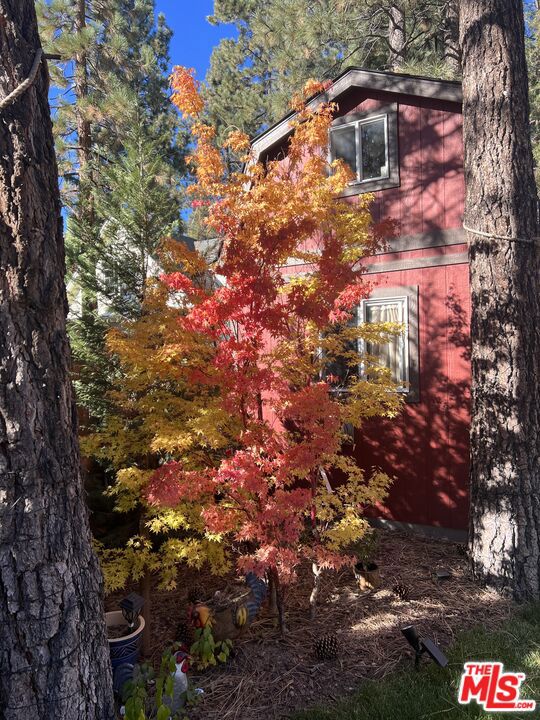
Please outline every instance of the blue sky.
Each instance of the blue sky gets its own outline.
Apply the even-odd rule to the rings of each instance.
[[[196,68],[198,79],[203,80],[207,70],[212,49],[222,37],[232,37],[236,34],[233,26],[211,26],[205,18],[213,13],[213,0],[156,0],[156,12],[163,12],[170,26],[174,32],[170,50],[171,60],[174,65],[183,65]]]

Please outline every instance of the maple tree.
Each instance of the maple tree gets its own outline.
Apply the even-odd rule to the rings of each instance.
[[[174,587],[178,564],[185,562],[198,567],[207,562],[215,573],[227,569],[233,556],[239,571],[268,575],[275,589],[283,628],[284,588],[293,578],[302,559],[312,560],[317,578],[321,569],[353,562],[345,550],[369,531],[363,508],[385,498],[391,478],[376,470],[367,476],[343,447],[346,425],[359,427],[365,417],[396,415],[402,402],[387,370],[367,355],[359,355],[359,343],[382,342],[403,328],[389,323],[360,325],[352,322],[358,302],[369,293],[360,261],[380,244],[383,231],[372,226],[367,195],[356,206],[335,200],[351,176],[345,165],[335,162],[329,174],[325,147],[334,106],[325,104],[309,112],[299,100],[287,161],[259,164],[249,157],[249,139],[235,130],[226,142],[236,152],[245,152],[245,170],[226,174],[212,128],[199,120],[205,108],[191,71],[177,68],[173,76],[173,100],[190,119],[197,144],[192,160],[195,168],[194,206],[205,207],[209,229],[224,240],[219,264],[211,269],[200,255],[175,240],[164,241],[160,256],[163,276],[147,281],[139,317],[108,333],[108,346],[120,363],[123,376],[109,398],[114,409],[103,428],[84,440],[85,453],[109,462],[118,471],[112,490],[119,511],[139,511],[139,531],[124,547],[100,548],[109,590],[159,570],[163,587]],[[282,268],[293,256],[303,271],[288,277]],[[328,477],[337,472],[340,480],[333,488]]]
[[[285,160],[260,163],[249,155],[249,138],[235,129],[223,145],[245,156],[243,170],[226,174],[214,129],[203,122],[204,104],[193,71],[178,66],[172,74],[173,102],[191,123],[196,146],[191,159],[197,181],[190,189],[196,206],[206,205],[208,228],[224,241],[221,256],[213,272],[224,282],[204,287],[182,269],[163,274],[162,282],[182,299],[183,311],[177,314],[175,331],[189,335],[192,343],[213,348],[209,353],[191,352],[185,344],[186,359],[181,366],[187,390],[192,383],[212,389],[212,402],[206,414],[210,434],[223,422],[238,431],[226,455],[198,467],[179,458],[162,464],[145,481],[144,495],[149,506],[163,510],[194,502],[201,510],[202,534],[233,547],[238,571],[269,575],[276,591],[280,622],[284,629],[284,588],[294,577],[301,559],[309,558],[319,570],[353,561],[343,550],[363,536],[369,528],[362,510],[385,497],[391,478],[380,472],[364,473],[343,447],[345,425],[360,427],[364,417],[396,415],[402,403],[387,369],[365,354],[359,362],[358,343],[389,341],[389,335],[403,330],[399,326],[351,323],[357,305],[370,290],[363,278],[362,258],[373,254],[383,235],[373,226],[369,211],[370,195],[360,196],[356,205],[336,200],[351,178],[350,171],[342,162],[335,162],[328,173],[327,149],[329,129],[335,106],[323,103],[310,111],[303,100],[321,87],[311,82],[294,105],[296,114]],[[333,376],[327,369],[335,362],[348,366],[347,378]],[[283,268],[294,257],[302,271],[287,276]],[[340,481],[333,489],[328,479],[330,471],[340,474]],[[162,349],[148,363],[160,362]]]
[[[217,390],[209,381],[197,382],[192,370],[207,364],[215,351],[208,339],[184,328],[177,320],[186,312],[185,298],[169,288],[156,277],[149,277],[145,287],[140,317],[125,321],[107,334],[107,348],[117,359],[122,371],[115,387],[108,395],[111,410],[103,427],[80,440],[85,454],[116,469],[115,481],[107,493],[115,499],[115,510],[138,516],[139,531],[123,546],[98,545],[108,591],[124,587],[128,581],[148,578],[151,573],[159,572],[161,586],[169,589],[175,586],[178,563],[185,563],[199,568],[205,560],[216,573],[228,568],[222,542],[205,532],[200,504],[185,496],[175,507],[160,507],[147,501],[146,488],[156,469],[166,461],[181,462],[186,470],[199,471],[216,464],[239,435],[234,420],[220,406]],[[167,238],[158,252],[162,269],[181,267],[202,286],[209,281],[204,260],[180,241]]]

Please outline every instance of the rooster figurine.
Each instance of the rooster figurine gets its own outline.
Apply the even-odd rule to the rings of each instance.
[[[164,697],[164,703],[171,709],[171,717],[175,716],[185,704],[186,700],[186,692],[188,688],[188,683],[187,672],[189,668],[189,657],[187,653],[183,651],[178,651],[175,655],[176,670],[172,673],[173,679],[173,693],[172,698],[169,696]]]

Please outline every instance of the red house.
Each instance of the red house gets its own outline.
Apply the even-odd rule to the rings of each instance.
[[[339,105],[330,134],[331,157],[345,159],[357,176],[344,195],[344,201],[353,202],[361,193],[375,192],[372,213],[375,221],[392,218],[398,230],[384,251],[370,259],[367,270],[374,291],[358,310],[361,321],[393,320],[405,323],[406,333],[388,345],[369,348],[403,385],[406,406],[398,420],[374,422],[364,427],[356,440],[354,452],[361,467],[380,466],[396,478],[386,505],[378,509],[378,522],[394,527],[406,526],[460,540],[467,526],[470,362],[469,355],[469,276],[467,250],[462,225],[464,191],[461,101],[461,83],[392,73],[349,68],[334,80],[325,92],[309,101],[313,106],[327,99]],[[286,154],[292,113],[254,139],[253,148],[259,159],[271,159]],[[295,264],[287,270],[295,273],[303,269]]]

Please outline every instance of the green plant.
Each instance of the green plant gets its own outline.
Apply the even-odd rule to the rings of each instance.
[[[378,534],[372,529],[357,542],[353,543],[346,548],[346,553],[355,556],[358,561],[366,565],[373,562],[378,546]]]
[[[222,663],[226,663],[230,655],[231,650],[233,646],[232,641],[228,639],[221,641],[215,641],[210,624],[208,623],[203,628],[195,629],[195,641],[191,647],[190,652],[193,664],[196,669],[203,670],[211,666],[215,666],[218,662]]]
[[[173,713],[171,707],[174,694],[174,674],[176,669],[175,656],[176,646],[163,652],[159,671],[157,675],[151,666],[146,663],[136,666],[133,679],[125,683],[122,689],[122,699],[124,706],[124,720],[188,720],[187,710],[197,702],[199,696],[193,687],[188,683],[185,693],[185,701],[184,706],[180,711]]]

